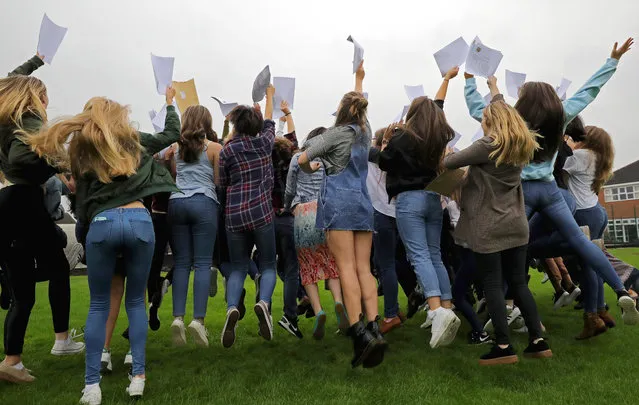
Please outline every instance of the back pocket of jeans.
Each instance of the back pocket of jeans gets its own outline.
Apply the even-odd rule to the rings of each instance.
[[[146,243],[154,243],[154,231],[153,224],[151,220],[141,219],[130,219],[129,222],[131,226],[134,236],[140,241]]]
[[[86,244],[100,244],[107,240],[110,236],[113,224],[113,220],[103,217],[96,217],[90,224],[86,239]]]

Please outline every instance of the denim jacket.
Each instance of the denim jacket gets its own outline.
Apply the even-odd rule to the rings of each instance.
[[[306,173],[299,167],[298,159],[301,153],[296,153],[291,160],[286,182],[285,201],[285,209],[292,210],[298,204],[310,202],[318,199],[321,186],[325,175],[323,165],[317,172],[310,174]],[[319,159],[315,160],[321,163]]]

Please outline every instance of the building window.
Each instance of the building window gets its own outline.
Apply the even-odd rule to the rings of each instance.
[[[604,198],[605,202],[618,201],[622,201],[639,199],[639,186],[622,186],[620,187],[609,187],[604,190]]]

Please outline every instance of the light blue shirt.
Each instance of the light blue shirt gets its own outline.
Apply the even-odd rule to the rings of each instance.
[[[613,75],[616,70],[619,60],[612,58],[608,58],[603,66],[570,98],[564,101],[563,104],[565,114],[564,131],[570,122],[580,114],[588,105],[594,101],[601,89]],[[481,122],[486,104],[482,96],[477,90],[476,82],[475,78],[470,78],[466,80],[464,92],[467,106],[470,114],[474,119]],[[522,180],[533,180],[554,181],[553,172],[554,166],[557,156],[556,152],[551,160],[542,162],[532,162],[525,167],[522,172]]]
[[[201,153],[197,161],[191,163],[187,163],[182,160],[179,155],[179,148],[176,148],[174,156],[176,163],[176,186],[182,191],[180,192],[171,194],[170,199],[187,198],[197,194],[203,194],[212,199],[219,204],[217,197],[214,179],[214,168],[209,159],[207,152],[209,143],[207,143]]]

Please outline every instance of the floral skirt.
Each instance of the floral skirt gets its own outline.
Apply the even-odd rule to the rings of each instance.
[[[307,203],[299,204],[295,207],[294,212],[295,217],[294,226],[294,236],[300,269],[300,273],[302,285],[310,285],[326,279],[337,279],[338,275],[336,262],[327,245],[324,230],[316,228],[317,201],[312,201]]]

